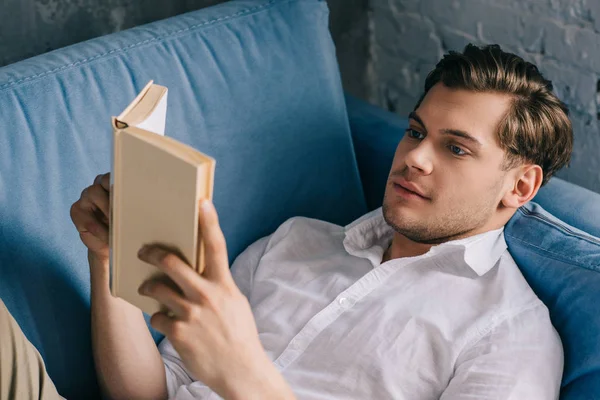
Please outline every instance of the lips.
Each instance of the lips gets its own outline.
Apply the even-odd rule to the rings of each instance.
[[[429,199],[420,188],[416,185],[402,178],[400,178],[393,181],[394,184],[400,186],[404,189],[424,199]]]

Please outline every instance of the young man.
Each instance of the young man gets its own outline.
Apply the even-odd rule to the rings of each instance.
[[[181,287],[183,296],[159,282],[146,282],[140,290],[167,305],[174,315],[154,314],[151,325],[168,336],[157,349],[148,332],[140,311],[109,294],[107,237],[108,175],[99,176],[72,207],[72,219],[89,251],[92,285],[92,317],[95,360],[102,388],[110,398],[124,398],[227,399],[347,398],[366,399],[557,399],[563,367],[562,344],[550,321],[548,311],[527,284],[507,250],[502,229],[517,209],[532,199],[553,173],[569,162],[573,138],[566,107],[553,95],[551,83],[542,77],[535,66],[494,46],[480,48],[468,45],[463,52],[446,54],[426,79],[425,92],[410,115],[410,126],[397,148],[381,208],[344,227],[305,218],[293,218],[243,252],[229,270],[225,243],[213,205],[203,203],[200,222],[206,243],[208,268],[203,276],[195,275],[179,258],[156,246],[142,250],[139,257],[163,270]],[[56,394],[45,377],[45,392]],[[40,371],[30,379],[46,376],[39,361]]]

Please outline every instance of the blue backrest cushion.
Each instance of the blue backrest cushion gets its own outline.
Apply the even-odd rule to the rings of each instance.
[[[570,225],[586,232],[596,237],[600,237],[600,198],[598,194],[580,186],[575,185],[561,179],[553,178],[540,190],[533,200],[540,205],[548,212]]]
[[[530,202],[519,209],[506,226],[505,235],[509,250],[526,279],[539,298],[548,306],[553,324],[559,333],[563,344],[565,359],[561,393],[561,398],[569,400],[584,399],[592,399],[591,394],[600,394],[600,239],[567,224],[549,213],[536,203]],[[592,194],[597,199],[600,203],[600,195]],[[554,202],[562,202],[559,196]]]
[[[329,34],[327,3],[315,0],[251,0],[230,2],[99,38],[23,61],[0,69],[0,296],[34,345],[38,348],[60,393],[69,399],[98,397],[91,352],[89,302],[90,291],[87,252],[70,220],[69,209],[97,174],[110,170],[111,116],[118,115],[150,79],[169,88],[166,134],[194,147],[216,158],[214,200],[227,241],[230,261],[255,240],[272,232],[291,216],[306,216],[344,225],[367,212],[351,140],[334,45]]]
[[[600,388],[600,238],[600,195],[557,178],[553,177],[539,192],[533,200],[518,210],[505,228],[505,236],[509,250],[531,287],[542,301],[548,306],[553,324],[561,336],[565,353],[565,364],[562,385],[562,399],[573,400],[597,398]],[[356,156],[368,206],[371,210],[381,206],[386,182],[397,145],[408,126],[407,120],[347,94],[346,100]]]

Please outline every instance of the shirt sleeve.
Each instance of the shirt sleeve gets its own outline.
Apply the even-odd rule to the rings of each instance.
[[[546,306],[542,302],[525,310],[512,317],[502,321],[475,343],[467,348],[459,357],[454,375],[439,400],[479,399],[484,400],[496,399],[501,400],[534,399],[558,399],[564,361],[561,341],[550,320]]]
[[[272,235],[269,235],[258,240],[252,244],[235,259],[230,269],[234,280],[241,292],[249,299],[253,284],[254,274],[262,257],[266,250]]]
[[[159,350],[165,367],[168,395],[169,399],[178,399],[178,393],[181,393],[182,398],[207,399],[211,397],[212,391],[200,382],[195,380],[185,366],[181,358],[168,339],[164,337],[159,346]],[[236,259],[231,267],[231,272],[234,280],[241,291],[246,297],[250,296],[253,280],[254,273],[262,256],[266,249],[271,236],[267,236],[255,242],[243,251]]]

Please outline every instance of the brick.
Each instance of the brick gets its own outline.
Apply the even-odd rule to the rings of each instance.
[[[572,111],[595,117],[596,111],[596,86],[597,78],[595,74],[588,72],[583,72],[575,68],[552,61],[547,61],[538,66],[544,77],[551,80],[554,86],[554,90],[558,97],[568,105]]]
[[[397,87],[392,83],[380,88],[380,92],[379,105],[402,116],[407,116],[409,112],[413,110],[418,98],[412,95],[406,93],[401,89]]]
[[[410,95],[417,96],[422,90],[422,84],[420,75],[416,70],[416,65],[413,60],[407,57],[397,55],[385,54],[381,54],[378,58],[374,66],[377,76],[378,82],[388,83],[392,82],[395,87]]]
[[[589,5],[589,14],[593,24],[593,26],[596,31],[600,31],[600,2],[598,1],[592,1]]]
[[[546,55],[560,60],[561,59],[566,60],[575,58],[576,54],[574,46],[572,46],[573,36],[572,31],[569,31],[569,28],[555,21],[549,21],[544,25],[545,35],[545,45]]]
[[[396,15],[397,24],[401,26],[401,35],[398,39],[401,44],[402,52],[413,56],[419,61],[428,62],[437,62],[441,56],[442,52],[441,47],[441,43],[434,31],[433,24],[420,17],[416,17],[415,14],[402,13]]]
[[[370,0],[369,6],[373,9],[385,10],[383,12],[409,12],[418,13],[419,11],[420,0]]]
[[[590,17],[591,9],[597,1],[595,0],[590,1],[588,0],[572,0],[568,1],[560,1],[553,5],[553,9],[555,12],[554,18],[559,20],[567,25],[575,25],[584,28],[593,29],[593,21]]]
[[[374,45],[378,46],[377,53],[378,55],[380,51],[397,53],[398,49],[398,45],[397,40],[392,39],[399,37],[400,27],[397,26],[395,18],[389,13],[384,12],[381,10],[374,10],[372,15],[373,37]]]
[[[600,35],[592,30],[573,26],[562,26],[557,23],[549,23],[545,28],[547,33],[545,41],[546,45],[546,52],[548,56],[567,62],[572,65],[591,71],[600,71]]]
[[[598,128],[597,121],[591,120],[586,116],[582,116],[575,114],[570,117],[573,125],[574,135],[574,143],[570,166],[559,171],[555,176],[562,178],[571,182],[597,191],[600,186],[600,159],[597,155],[600,144],[600,135],[598,135]]]
[[[402,12],[398,13],[374,13],[375,40],[382,48],[397,54],[408,56],[418,61],[431,62],[437,62],[441,55],[441,44],[434,32],[432,23],[415,14]]]
[[[556,18],[558,15],[558,11],[550,5],[550,1],[544,0],[503,0],[500,2],[497,0],[483,0],[486,4],[497,5],[501,3],[503,7],[511,9],[527,18],[529,20],[536,18]]]
[[[539,19],[533,18],[529,15],[521,18],[521,21],[523,28],[520,42],[522,46],[526,51],[538,53],[545,52],[545,31],[544,27],[548,24],[553,23],[547,19]]]
[[[478,18],[482,15],[486,15],[485,10],[487,6],[477,0],[423,0],[421,3],[420,13],[431,19],[437,27],[448,26],[475,37],[477,33],[477,24]]]
[[[486,14],[481,14],[476,16],[481,20],[481,39],[487,43],[495,43],[503,45],[514,45],[519,42],[522,35],[522,29],[518,12],[509,9],[490,5],[486,7]],[[482,15],[487,15],[491,18],[482,18]]]
[[[444,52],[451,50],[458,51],[462,51],[466,45],[470,43],[475,44],[481,44],[481,41],[475,37],[463,32],[454,29],[446,26],[441,26],[443,27],[438,28],[439,34],[442,41],[442,45]]]
[[[593,71],[600,72],[600,35],[592,30],[586,29],[573,28],[573,39],[571,43],[569,43],[576,51],[577,56],[574,61],[574,64],[578,64],[583,67],[586,67]]]

